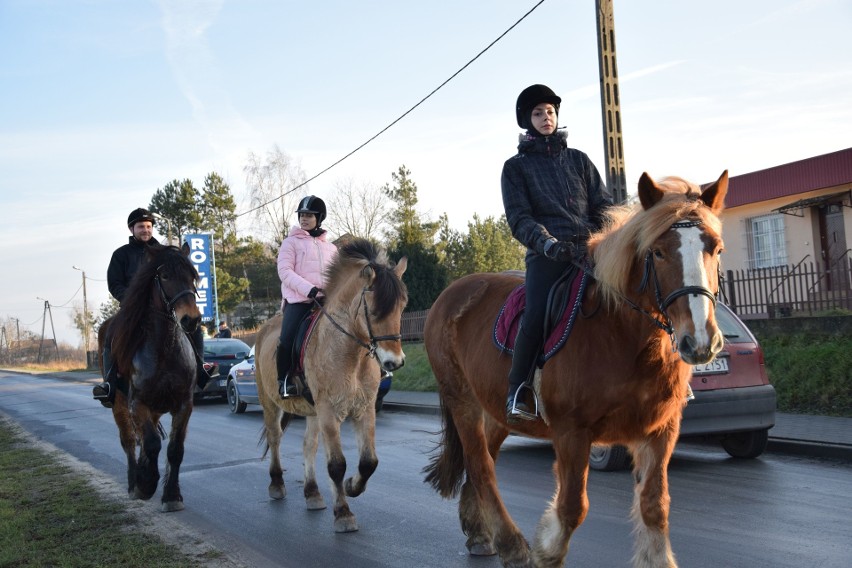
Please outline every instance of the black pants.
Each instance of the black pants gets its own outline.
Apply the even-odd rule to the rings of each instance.
[[[310,311],[314,303],[286,303],[283,312],[283,316],[277,356],[277,361],[278,378],[282,380],[292,367],[292,353],[293,347],[300,324]]]
[[[544,341],[544,325],[549,291],[555,282],[568,270],[574,268],[570,262],[557,262],[540,255],[527,256],[525,291],[526,304],[516,339],[511,370],[509,374],[510,388],[515,388],[530,378],[534,370],[537,358]]]

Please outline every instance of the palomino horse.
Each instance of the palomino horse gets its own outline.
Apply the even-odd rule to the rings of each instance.
[[[120,441],[127,458],[128,491],[131,497],[147,500],[155,493],[159,477],[158,458],[161,447],[161,416],[169,412],[172,417],[167,454],[168,462],[162,496],[162,509],[165,513],[184,509],[178,479],[188,424],[193,408],[193,393],[197,371],[194,348],[187,334],[198,326],[201,316],[195,300],[197,271],[185,255],[178,248],[152,245],[146,248],[145,259],[132,280],[118,313],[103,324],[98,333],[100,354],[107,336],[112,336],[113,364],[117,365],[120,375],[129,381],[128,393],[117,391],[112,412],[119,431]]]
[[[727,189],[727,171],[705,191],[679,178],[667,178],[656,183],[645,173],[639,181],[640,206],[612,208],[608,225],[589,242],[595,281],[588,286],[581,313],[565,346],[536,374],[535,383],[542,419],[508,425],[504,410],[511,357],[497,351],[491,339],[494,321],[506,297],[523,281],[507,274],[474,274],[456,281],[437,298],[425,323],[425,346],[440,389],[444,427],[439,452],[424,470],[427,482],[446,499],[461,493],[458,513],[471,555],[499,554],[505,567],[562,567],[572,535],[588,512],[586,485],[591,444],[625,444],[633,454],[635,487],[632,515],[636,534],[634,567],[676,567],[669,539],[667,466],[676,443],[692,365],[709,361],[721,350],[724,340],[715,322],[715,298],[718,288],[719,255],[722,248],[720,214]],[[532,551],[507,511],[498,493],[495,470],[499,449],[511,429],[529,436],[551,439],[555,454],[556,493],[540,521]]]
[[[334,528],[337,533],[359,530],[345,496],[356,497],[365,491],[367,482],[378,465],[375,449],[375,401],[383,369],[393,371],[404,364],[400,333],[401,315],[407,302],[407,290],[401,279],[408,263],[404,256],[395,267],[390,265],[384,252],[379,252],[369,241],[357,239],[342,247],[327,272],[324,306],[304,349],[304,374],[316,406],[311,406],[302,398],[293,400],[280,398],[277,377],[276,357],[282,316],[278,315],[267,321],[258,332],[256,344],[256,380],[264,417],[264,428],[260,439],[271,452],[269,497],[282,500],[286,494],[280,457],[280,441],[293,413],[306,416],[306,430],[303,445],[305,482],[304,494],[309,511],[326,508],[316,481],[315,463],[319,432],[323,434],[328,473],[333,483],[334,503]],[[359,448],[358,474],[345,480],[346,462],[342,449],[340,430],[342,422],[348,417],[352,417]]]

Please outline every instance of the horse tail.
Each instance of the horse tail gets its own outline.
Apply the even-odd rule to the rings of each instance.
[[[450,411],[442,402],[441,406],[442,418],[442,437],[435,450],[436,455],[431,458],[429,465],[423,468],[422,472],[426,474],[425,482],[429,483],[435,491],[439,493],[443,498],[453,498],[457,496],[461,488],[464,477],[464,450],[454,420]]]
[[[263,445],[264,450],[262,455],[261,460],[267,456],[270,448],[268,440],[268,431],[265,424],[261,428],[257,446]],[[282,432],[286,430],[293,415],[283,411],[280,421],[280,425]]]

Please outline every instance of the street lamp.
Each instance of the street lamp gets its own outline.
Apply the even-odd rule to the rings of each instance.
[[[167,233],[168,245],[172,245],[172,240],[171,221],[170,219],[156,212],[152,212],[152,215],[156,218],[161,219],[165,221],[167,225]]]
[[[85,270],[79,268],[73,264],[72,268],[82,272],[83,286],[82,285],[83,293],[83,313],[84,335],[84,345],[87,361],[88,364],[89,342],[89,330],[88,326],[89,320],[87,305],[86,275]]]

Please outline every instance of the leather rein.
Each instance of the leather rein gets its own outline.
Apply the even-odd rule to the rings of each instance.
[[[369,336],[369,343],[363,340],[347,330],[336,321],[316,298],[313,299],[314,303],[322,313],[336,329],[353,340],[368,351],[367,356],[372,356],[378,361],[377,351],[379,342],[384,341],[401,341],[402,335],[400,334],[375,336],[372,329],[371,320],[368,304],[365,297],[366,292],[372,292],[373,289],[365,286],[361,292],[361,300],[360,304],[363,305],[363,311],[367,329]]]

